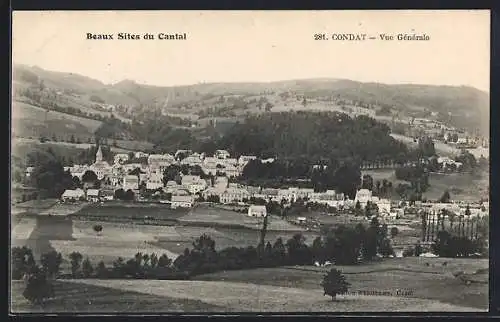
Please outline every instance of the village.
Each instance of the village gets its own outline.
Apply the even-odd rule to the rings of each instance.
[[[446,210],[458,216],[483,217],[488,215],[489,203],[486,199],[473,202],[454,201],[442,202],[435,200],[416,201],[411,204],[406,202],[375,196],[371,190],[359,188],[353,200],[342,194],[330,189],[323,192],[316,192],[311,188],[290,187],[277,189],[245,185],[234,182],[249,161],[259,159],[255,156],[245,156],[233,157],[226,150],[217,150],[212,157],[187,150],[179,150],[174,154],[147,154],[143,152],[124,154],[115,154],[113,164],[104,161],[101,147],[98,147],[94,164],[86,165],[75,165],[64,169],[83,183],[82,188],[67,190],[60,197],[60,203],[86,202],[99,204],[114,200],[126,202],[147,203],[153,202],[168,205],[173,209],[195,207],[198,203],[208,202],[223,205],[233,205],[244,208],[249,216],[267,216],[266,204],[273,202],[285,207],[298,201],[323,207],[325,215],[351,215],[358,211],[365,211],[368,205],[376,205],[374,215],[389,223],[393,223],[406,218],[419,218],[423,212],[435,216]],[[180,179],[164,181],[164,172],[171,165],[200,168],[203,175],[196,175],[179,173]],[[317,220],[304,215],[294,218],[296,224],[310,226]],[[446,157],[437,158],[440,168],[446,170],[454,161]],[[274,158],[260,161],[266,163],[274,162]],[[26,177],[30,175],[32,168],[27,168]]]

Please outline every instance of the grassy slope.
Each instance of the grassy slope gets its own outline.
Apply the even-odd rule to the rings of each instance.
[[[223,281],[186,281],[126,280],[79,280],[79,282],[91,285],[97,285],[152,295],[168,296],[179,299],[198,300],[214,305],[223,306],[226,311],[257,312],[309,312],[390,311],[478,311],[478,308],[455,306],[434,301],[415,298],[402,297],[362,296],[340,296],[338,301],[332,302],[330,298],[323,296],[323,292],[320,288],[312,289],[307,289],[292,287],[272,286],[249,283],[242,283]]]
[[[94,132],[103,122],[54,111],[47,112],[43,109],[29,104],[14,101],[12,108],[12,125],[14,135],[24,137],[32,137],[37,138],[42,134],[50,138],[54,134],[60,138],[68,139],[71,135],[82,138],[87,137],[92,137]]]
[[[430,173],[430,186],[424,194],[425,197],[431,200],[435,200],[441,197],[445,190],[449,190],[452,198],[456,200],[477,200],[488,195],[489,177],[489,173],[481,173],[477,175],[455,173],[451,174],[446,174]],[[386,179],[392,182],[394,188],[401,183],[410,184],[407,182],[396,179],[394,170],[379,169],[381,170],[362,170],[363,175],[367,174],[373,177],[374,182]],[[393,198],[398,198],[397,194],[393,193]]]
[[[225,308],[194,300],[180,299],[164,296],[144,294],[119,290],[110,288],[60,281],[55,282],[55,298],[48,301],[43,308],[29,303],[22,295],[24,288],[23,282],[19,281],[13,281],[11,285],[11,301],[10,312],[15,313],[92,313],[151,312],[206,312],[223,311]]]
[[[482,279],[484,283],[472,284],[468,286],[453,277],[452,273],[457,271],[474,272],[480,268],[487,268],[489,263],[485,260],[468,259],[414,258],[404,258],[402,259],[389,259],[382,262],[366,265],[337,267],[342,270],[351,286],[351,290],[380,291],[387,291],[394,292],[398,289],[413,290],[413,298],[429,299],[462,306],[466,306],[484,309],[488,309],[488,278],[485,274]],[[204,275],[196,277],[201,280],[251,283],[284,287],[293,287],[314,290],[318,289],[326,268],[306,267],[300,268],[290,267],[284,268],[261,269],[240,271],[230,271]],[[443,261],[447,261],[447,266],[442,266]],[[425,263],[431,263],[428,268]]]

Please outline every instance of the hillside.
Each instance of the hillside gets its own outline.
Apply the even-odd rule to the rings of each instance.
[[[130,117],[140,115],[146,110],[155,110],[167,114],[192,119],[208,117],[234,117],[243,116],[249,113],[260,113],[268,110],[277,111],[293,109],[308,109],[337,110],[346,108],[365,109],[374,114],[382,108],[389,109],[391,114],[401,119],[408,117],[426,117],[438,119],[459,127],[471,130],[480,129],[487,135],[489,128],[489,94],[471,87],[416,85],[391,85],[376,83],[364,83],[341,79],[316,79],[294,80],[264,83],[218,83],[165,87],[139,84],[132,80],[126,80],[113,84],[108,84],[77,74],[46,71],[40,68],[14,64],[14,81],[16,86],[24,86],[28,83],[35,84],[42,80],[46,87],[57,89],[66,95],[81,101],[82,105],[109,104],[126,106],[115,114]],[[265,108],[267,103],[270,103],[269,109]]]

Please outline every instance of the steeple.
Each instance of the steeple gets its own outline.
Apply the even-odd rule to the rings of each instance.
[[[101,147],[100,145],[96,154],[96,162],[101,162],[103,161],[103,157]]]

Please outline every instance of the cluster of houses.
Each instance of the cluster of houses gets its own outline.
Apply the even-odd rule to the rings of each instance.
[[[66,190],[60,198],[64,201],[72,201],[83,200],[91,202],[112,201],[116,190],[133,191],[140,201],[139,187],[145,183],[145,188],[159,195],[170,195],[169,200],[164,200],[160,197],[159,202],[170,204],[172,208],[190,208],[200,196],[205,200],[216,200],[222,204],[246,203],[252,198],[289,204],[299,199],[306,199],[310,202],[320,204],[338,209],[352,209],[356,207],[363,209],[370,203],[377,205],[379,216],[389,219],[395,219],[404,215],[405,208],[390,200],[373,196],[372,191],[365,189],[358,190],[354,200],[349,199],[341,193],[331,190],[319,193],[310,188],[303,188],[293,187],[277,189],[243,185],[229,182],[231,177],[239,176],[247,163],[256,156],[242,156],[238,159],[232,158],[227,151],[219,150],[211,157],[185,150],[179,150],[175,155],[165,154],[153,154],[149,155],[139,151],[133,156],[137,159],[147,158],[147,164],[130,162],[128,154],[116,154],[112,166],[103,160],[102,152],[100,147],[96,154],[96,161],[90,165],[77,165],[65,168],[73,175],[81,179],[86,171],[93,171],[101,182],[107,182],[108,189],[84,189]],[[473,215],[481,216],[488,214],[489,204],[461,204],[457,203],[439,204],[428,202],[416,205],[419,210],[434,212],[446,209],[458,214],[463,214],[468,206]],[[181,175],[180,181],[169,181],[164,184],[163,177],[164,170],[171,164],[194,166],[198,164],[205,173],[214,175],[214,179],[205,179],[197,175]],[[251,206],[248,210],[248,216],[262,217],[266,215],[266,206]],[[461,166],[458,162],[445,158],[439,158],[438,162],[444,166],[453,163],[457,167]],[[263,160],[270,163],[274,160]],[[135,170],[135,174],[129,173]]]

